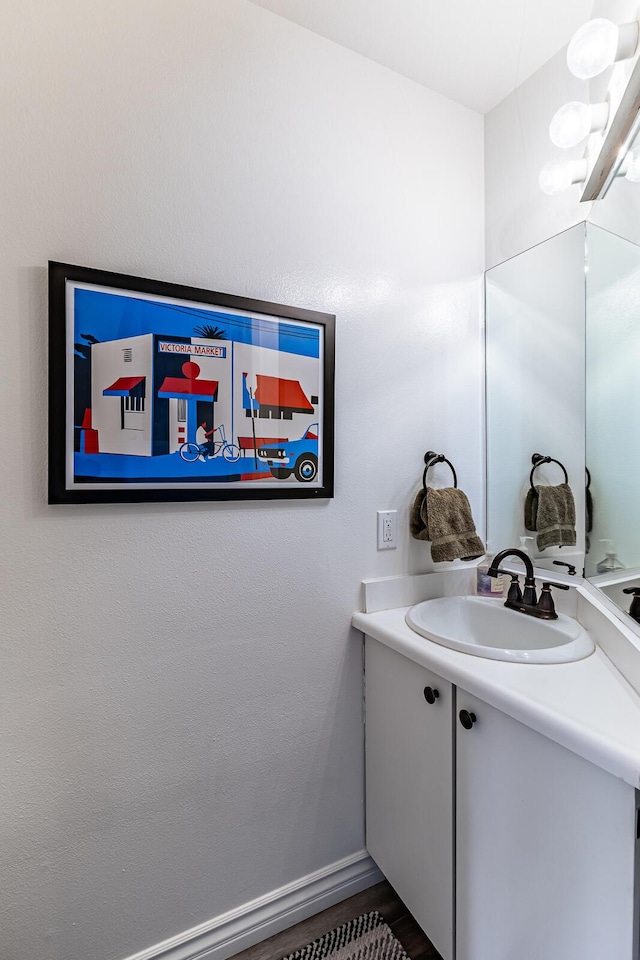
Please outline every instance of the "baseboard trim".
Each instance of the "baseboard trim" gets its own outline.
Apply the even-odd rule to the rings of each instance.
[[[383,876],[369,855],[363,850],[241,906],[165,941],[130,956],[125,960],[226,960],[241,951],[381,881]]]

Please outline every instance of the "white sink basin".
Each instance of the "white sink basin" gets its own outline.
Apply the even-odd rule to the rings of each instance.
[[[590,635],[577,621],[560,613],[557,620],[545,621],[505,608],[503,600],[472,596],[461,596],[434,599],[422,602],[411,608],[406,615],[406,623],[417,633],[437,643],[458,651],[495,660],[542,664],[568,662],[583,659],[594,651],[595,645]]]

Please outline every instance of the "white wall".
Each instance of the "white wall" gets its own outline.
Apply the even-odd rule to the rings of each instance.
[[[541,168],[559,153],[550,141],[548,132],[550,120],[558,108],[568,101],[585,99],[585,81],[578,81],[570,74],[566,64],[566,53],[563,49],[485,116],[486,226],[486,267],[492,267],[588,218],[593,203],[580,203],[578,186],[552,197],[544,194],[540,189],[538,179]],[[582,146],[566,152],[570,158],[582,157]]]
[[[479,309],[483,246],[482,117],[242,0],[23,0],[0,9],[0,112],[4,134],[0,165],[2,476],[3,582],[0,897],[2,954],[12,960],[117,960],[363,848],[361,647],[349,624],[362,577],[430,568],[426,546],[409,543],[404,521],[426,448],[446,451],[482,523]],[[46,259],[50,258],[337,313],[336,498],[328,503],[46,506]],[[400,510],[400,549],[375,553],[375,509]]]

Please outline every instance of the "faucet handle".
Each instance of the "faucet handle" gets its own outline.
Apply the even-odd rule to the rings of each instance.
[[[623,588],[623,593],[628,594],[633,594],[633,598],[629,610],[629,615],[635,620],[640,623],[640,587],[636,586],[635,587]]]
[[[535,582],[535,577],[525,577],[524,586],[523,601],[525,605],[533,607],[537,605],[537,596]]]
[[[543,582],[541,595],[536,608],[539,614],[542,619],[558,619],[553,598],[551,591],[551,586],[561,589],[566,590],[570,589],[569,585],[549,582]]]
[[[517,574],[510,574],[511,580],[507,596],[507,601],[520,604],[523,600],[522,593],[520,586],[519,577]]]
[[[544,582],[541,594],[536,608],[540,617],[544,619],[557,619],[558,616],[555,610],[555,606],[551,591],[551,584],[548,582]]]

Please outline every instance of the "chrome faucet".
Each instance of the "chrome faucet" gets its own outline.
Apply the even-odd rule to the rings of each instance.
[[[491,577],[496,577],[501,574],[509,575],[512,579],[504,606],[522,613],[541,619],[549,620],[558,618],[551,592],[551,586],[566,590],[570,589],[568,585],[548,582],[543,582],[542,592],[539,601],[536,592],[534,570],[531,558],[522,550],[515,548],[501,550],[495,557],[487,573]],[[501,563],[509,556],[515,556],[522,560],[525,568],[524,593],[521,591],[519,578],[518,574],[512,574],[500,568]]]

